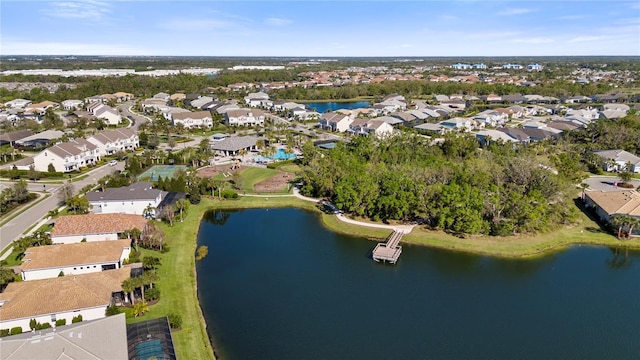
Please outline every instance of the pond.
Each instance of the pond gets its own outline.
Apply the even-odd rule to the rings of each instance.
[[[370,106],[370,103],[366,101],[360,101],[358,102],[333,102],[311,103],[305,103],[306,107],[315,111],[322,114],[329,111],[333,111],[343,109],[351,109],[366,108]]]
[[[335,233],[323,227],[318,214],[297,209],[254,209],[208,212],[199,228],[198,243],[209,246],[208,257],[197,263],[199,298],[216,353],[223,359],[527,359],[639,358],[640,354],[637,335],[640,331],[640,254],[601,247],[578,246],[534,260],[507,260],[406,245],[396,266],[375,263],[370,257],[375,242]]]

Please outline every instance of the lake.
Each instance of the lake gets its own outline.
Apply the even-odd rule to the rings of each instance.
[[[578,246],[534,260],[508,260],[406,245],[396,266],[376,263],[370,257],[375,242],[334,233],[323,227],[318,214],[298,209],[252,209],[208,212],[199,229],[198,243],[209,247],[208,257],[197,263],[199,298],[216,353],[223,359],[628,359],[640,357],[637,336],[640,332],[640,254],[601,247]]]
[[[305,103],[307,109],[312,109],[321,114],[329,111],[333,111],[343,109],[352,109],[365,108],[370,106],[370,103],[366,101],[360,101],[358,102],[334,102],[312,103]]]

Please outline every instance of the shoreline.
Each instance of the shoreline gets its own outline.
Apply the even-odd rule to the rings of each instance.
[[[526,260],[549,255],[576,245],[601,246],[640,250],[640,239],[622,241],[605,232],[592,220],[586,214],[582,213],[580,224],[572,227],[556,230],[546,234],[525,237],[501,238],[480,237],[472,238],[459,238],[445,233],[416,228],[404,237],[402,243],[411,246],[423,246],[477,255]],[[233,210],[271,208],[293,208],[317,212],[324,227],[334,232],[361,237],[374,241],[384,240],[391,230],[368,227],[342,222],[333,214],[327,214],[316,208],[314,203],[289,196],[264,198],[260,197],[242,197],[237,200],[226,200],[203,197],[202,202],[186,215],[197,216],[198,226],[193,235],[182,232],[188,238],[189,248],[197,249],[197,234],[205,212],[212,210]],[[200,303],[197,288],[197,272],[194,259],[191,270],[193,282],[192,291],[196,300],[197,316],[200,320],[199,326],[211,351],[210,357],[216,359],[213,339],[209,337],[208,328]],[[591,227],[594,225],[598,226],[595,230]],[[573,237],[578,233],[583,236]],[[533,238],[539,241],[532,242]]]

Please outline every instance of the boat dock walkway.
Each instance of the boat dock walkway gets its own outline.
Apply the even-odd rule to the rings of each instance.
[[[387,239],[387,241],[383,243],[382,242],[377,244],[373,251],[372,258],[377,262],[389,262],[395,264],[399,257],[402,252],[402,247],[398,245],[404,234],[404,232],[400,231],[394,231]]]

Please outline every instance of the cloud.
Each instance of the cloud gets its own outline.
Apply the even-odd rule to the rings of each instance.
[[[571,43],[596,41],[601,40],[606,38],[603,36],[578,36],[568,41]]]
[[[160,27],[171,30],[184,31],[203,31],[217,29],[224,29],[229,28],[236,25],[236,23],[231,21],[223,20],[203,20],[181,19],[175,19],[164,24]]]
[[[266,18],[264,22],[269,25],[274,26],[283,26],[291,24],[293,21],[289,19],[279,18],[272,17],[270,18]]]
[[[42,13],[48,16],[58,18],[84,20],[101,21],[108,15],[111,13],[110,5],[105,2],[89,0],[82,1],[71,1],[55,2],[49,3],[49,6],[41,10]]]
[[[533,12],[536,10],[525,8],[511,8],[513,9],[508,9],[498,12],[497,15],[502,16],[507,16],[520,15]]]
[[[18,55],[154,55],[155,51],[135,45],[122,44],[92,43],[54,42],[30,42],[9,40],[3,43],[3,54]]]
[[[551,43],[555,42],[555,40],[550,38],[546,38],[537,37],[533,38],[527,38],[515,39],[511,41],[515,43],[538,44]]]

